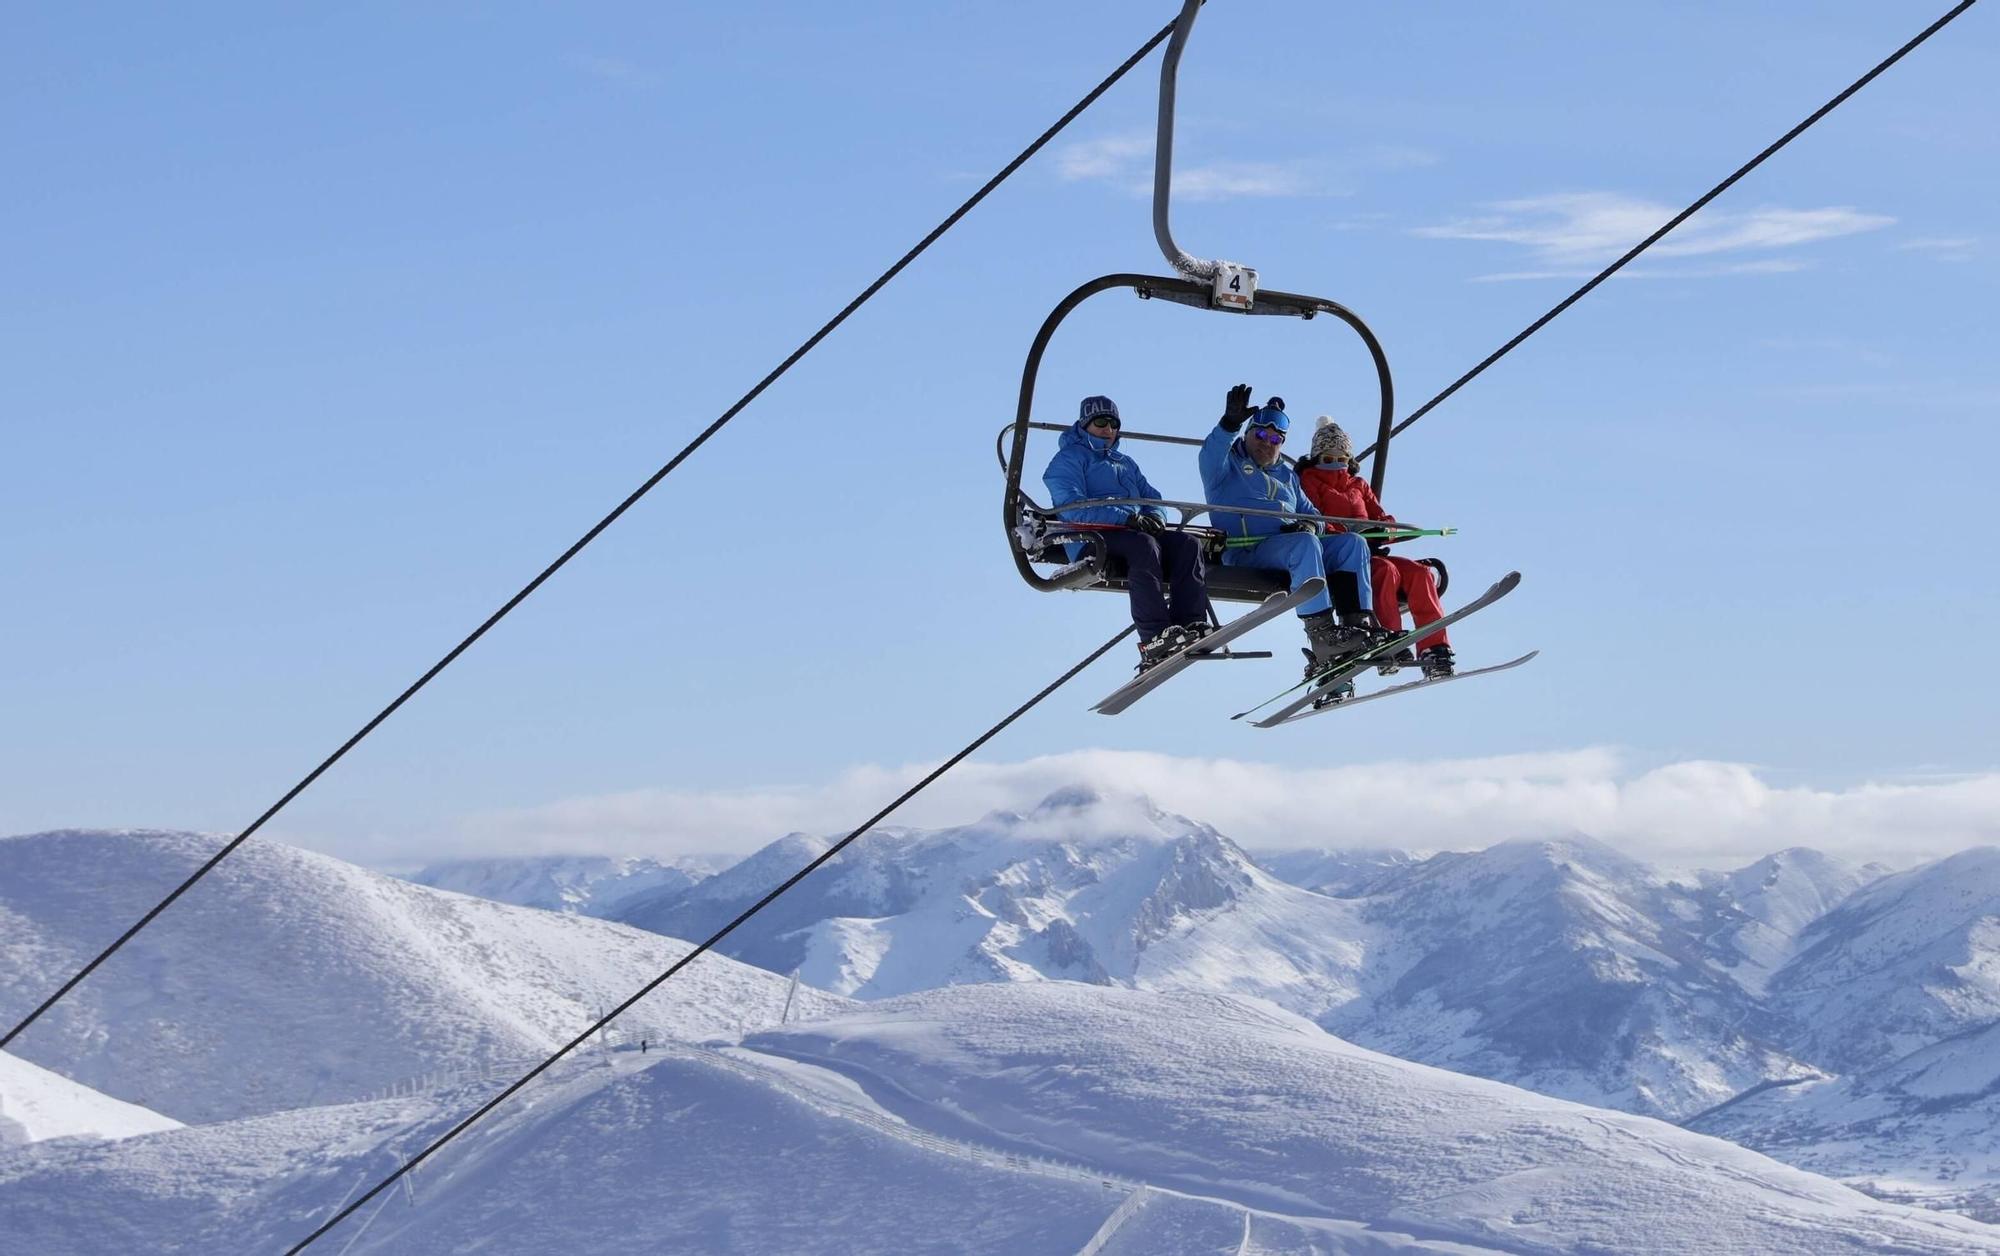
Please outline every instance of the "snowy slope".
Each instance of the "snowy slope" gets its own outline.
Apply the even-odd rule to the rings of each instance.
[[[1267,1004],[1218,995],[1164,994],[1061,983],[1016,983],[937,990],[881,1003],[833,1020],[752,1034],[747,1047],[837,1070],[898,1116],[950,1136],[1067,1156],[1158,1185],[1290,1214],[1335,1217],[1520,1252],[1730,1253],[1997,1252],[2000,1231],[1958,1218],[1890,1206],[1748,1151],[1653,1120],[1592,1109],[1382,1056],[1340,1041]]]
[[[521,857],[464,859],[431,865],[404,878],[415,883],[510,904],[612,919],[636,897],[656,893],[678,893],[689,888],[734,860],[721,856],[693,857],[665,862],[641,857],[527,856]]]
[[[1801,932],[1871,875],[1809,851],[1788,851],[1697,884],[1673,880],[1586,837],[1416,858],[1389,852],[1266,852],[1262,866],[1209,826],[1159,810],[1145,800],[1071,787],[1025,814],[998,813],[957,829],[870,834],[723,943],[726,953],[841,993],[873,999],[956,983],[1056,979],[1244,993],[1268,998],[1365,1046],[1582,1101],[1668,1117],[1688,1117],[1765,1082],[1819,1071],[1790,1047],[1791,1022],[1766,1004],[1762,990]],[[672,934],[704,937],[826,846],[795,834],[688,892],[653,894],[621,918]]]
[[[1307,848],[1283,850],[1252,849],[1248,852],[1255,862],[1280,880],[1330,897],[1349,898],[1365,896],[1379,882],[1420,862],[1427,857],[1395,849],[1349,849]]]
[[[1382,1057],[1338,1041],[1266,1004],[1223,996],[1157,994],[1067,983],[960,986],[749,1039],[749,1050],[727,1053],[686,1046],[572,1062],[482,1123],[415,1174],[414,1200],[393,1192],[321,1240],[351,1254],[659,1251],[824,1256],[883,1253],[1099,1256],[1577,1253],[2000,1253],[2000,1229],[1878,1202],[1716,1140]],[[468,1087],[409,1099],[285,1113],[101,1144],[49,1143],[0,1157],[0,1231],[39,1256],[283,1250],[483,1095]]]
[[[1717,961],[1707,939],[1745,919],[1600,843],[1579,836],[1559,842],[1512,842],[1477,852],[1437,856],[1379,882],[1359,906],[1368,920],[1394,940],[1370,959],[1371,996],[1319,1018],[1332,1032],[1378,1050],[1584,1102],[1655,1115],[1684,1116],[1706,1109],[1768,1079],[1812,1072],[1783,1049],[1778,1023]]]
[[[507,906],[413,885],[310,852],[253,839],[13,1044],[17,1054],[111,1095],[192,1122],[360,1097],[393,1080],[443,1066],[543,1052],[567,1039],[686,952],[685,943],[602,921]],[[215,849],[219,839],[190,834],[63,832],[0,840],[0,1020],[21,1015]],[[776,1020],[787,993],[784,978],[707,955],[631,1013],[632,1027],[691,1039]],[[832,1006],[818,991],[800,992],[807,1008]]]
[[[1797,1043],[1817,1060],[1841,1072],[1864,1073],[1939,1041],[2000,1018],[2000,848],[1985,846],[1873,882],[1814,923],[1803,935],[1798,955],[1773,977],[1768,987],[1775,1006],[1792,1020]]]
[[[1287,1256],[1334,1252],[1478,1256],[1494,1249],[1417,1240],[1390,1228],[1248,1212],[1234,1203],[1135,1190],[1134,1184],[930,1135],[882,1112],[856,1088],[802,1080],[797,1065],[763,1069],[687,1047],[618,1061],[617,1072],[580,1062],[478,1125],[415,1174],[414,1204],[400,1192],[371,1203],[319,1242],[352,1256],[479,1252],[482,1256],[538,1256],[555,1251],[827,1256],[916,1253],[1041,1256],[1090,1250],[1105,1256],[1238,1252],[1246,1226],[1254,1227],[1258,1252]],[[108,1251],[187,1253],[284,1250],[467,1108],[477,1094],[455,1090],[415,1099],[277,1114],[102,1147],[57,1146],[0,1159],[0,1230],[40,1256],[93,1256]]]
[[[687,889],[662,888],[628,897],[611,918],[656,932],[692,940],[704,939],[826,850],[830,841],[795,832],[766,845],[746,858]],[[795,889],[819,891],[823,876]],[[762,966],[787,972],[794,965],[768,962]],[[738,936],[725,943],[725,953],[739,954],[728,947],[740,944]],[[785,910],[791,900],[787,895],[773,909]]]
[[[1989,1221],[2000,1221],[2000,1021],[1923,1048],[1894,1064],[1859,1075],[1767,1090],[1729,1104],[1690,1123],[1692,1128],[1726,1137],[1813,1171],[1852,1181],[1871,1192],[1957,1209]]]
[[[80,1136],[95,1139],[116,1139],[179,1127],[179,1123],[152,1111],[116,1100],[5,1052],[0,1052],[0,1150],[48,1139]]]
[[[1138,800],[1073,789],[1057,792],[1027,814],[1000,812],[967,826],[934,832],[872,832],[723,943],[731,955],[780,971],[799,968],[807,982],[867,999],[967,981],[1059,979],[1235,990],[1317,1013],[1352,998],[1366,931],[1349,905],[1279,882],[1215,830]],[[795,836],[753,857],[754,873],[725,872],[678,898],[625,916],[631,922],[693,937],[731,917],[822,847]]]
[[[1794,848],[1770,854],[1747,867],[1709,879],[1710,896],[1718,908],[1732,909],[1741,919],[1711,939],[1724,947],[1719,958],[1751,993],[1763,994],[1773,973],[1792,958],[1805,931],[1868,883],[1887,873],[1880,865],[1858,866],[1810,849]]]

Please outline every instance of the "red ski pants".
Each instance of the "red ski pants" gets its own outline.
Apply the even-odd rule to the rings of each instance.
[[[1432,569],[1412,559],[1377,555],[1370,560],[1376,618],[1382,626],[1394,632],[1401,632],[1403,623],[1398,599],[1407,601],[1412,616],[1418,625],[1441,618],[1443,614]],[[1418,650],[1448,644],[1448,632],[1440,630],[1418,641]]]

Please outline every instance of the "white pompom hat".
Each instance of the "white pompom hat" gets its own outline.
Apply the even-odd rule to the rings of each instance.
[[[1332,460],[1352,462],[1354,454],[1351,438],[1329,415],[1322,415],[1318,417],[1310,449],[1310,458],[1316,462]]]

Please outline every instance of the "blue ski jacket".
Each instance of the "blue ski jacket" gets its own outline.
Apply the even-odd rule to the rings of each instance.
[[[1102,498],[1140,498],[1159,499],[1163,496],[1146,478],[1135,461],[1117,450],[1114,443],[1089,434],[1081,419],[1059,437],[1059,448],[1042,477],[1050,493],[1050,505],[1059,508],[1070,502]],[[1076,522],[1123,524],[1141,509],[1165,521],[1168,517],[1163,507],[1101,506],[1057,511],[1062,518]]]
[[[1207,502],[1214,506],[1247,506],[1312,515],[1318,512],[1304,493],[1295,470],[1281,459],[1267,469],[1258,467],[1236,434],[1218,424],[1204,441],[1198,458]],[[1278,532],[1287,521],[1281,519],[1211,510],[1208,521],[1231,537],[1265,536]]]

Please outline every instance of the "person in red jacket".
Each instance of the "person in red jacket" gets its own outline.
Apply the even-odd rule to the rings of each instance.
[[[1305,494],[1322,515],[1394,523],[1394,517],[1385,511],[1368,482],[1356,474],[1351,439],[1331,417],[1321,415],[1308,453],[1295,467]],[[1376,618],[1392,634],[1403,631],[1399,600],[1405,600],[1419,625],[1442,617],[1433,569],[1415,560],[1388,555],[1385,542],[1371,540],[1371,579]],[[1396,661],[1417,663],[1427,679],[1453,675],[1454,657],[1445,629],[1421,638],[1414,659],[1405,648]]]

